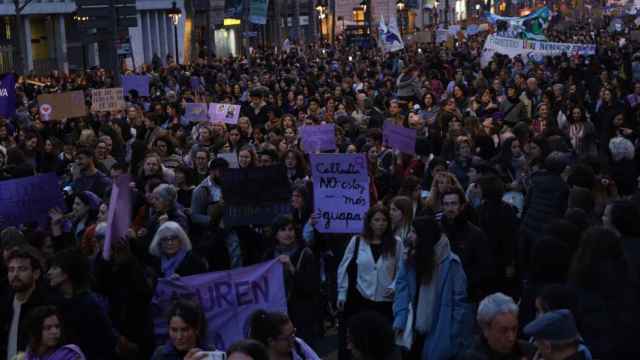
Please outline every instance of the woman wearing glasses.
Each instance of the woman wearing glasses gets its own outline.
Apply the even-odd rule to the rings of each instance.
[[[268,312],[264,310],[258,310],[252,314],[250,319],[249,338],[257,341],[263,344],[267,349],[270,360],[320,360],[319,356],[301,339],[296,336],[296,330],[294,325],[286,314],[275,312]]]
[[[155,258],[154,267],[158,277],[187,276],[202,273],[207,271],[206,264],[192,253],[192,245],[186,233],[178,223],[171,221],[167,221],[160,226],[156,232],[149,248],[149,253]]]

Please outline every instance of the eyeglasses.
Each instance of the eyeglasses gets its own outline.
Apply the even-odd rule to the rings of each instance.
[[[164,237],[160,239],[160,242],[163,243],[167,243],[172,242],[176,243],[181,241],[181,239],[179,237],[175,236],[172,236],[168,237]]]
[[[296,336],[296,329],[294,328],[290,335],[285,336],[281,336],[276,338],[277,341],[294,341]]]

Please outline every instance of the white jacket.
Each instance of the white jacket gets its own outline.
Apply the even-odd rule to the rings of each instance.
[[[394,297],[392,291],[395,287],[395,279],[399,269],[399,265],[404,251],[402,242],[395,236],[396,246],[395,256],[387,256],[383,254],[379,257],[377,262],[374,262],[373,254],[369,245],[360,235],[356,235],[350,241],[346,249],[338,269],[338,300],[346,301],[347,297],[349,282],[348,275],[348,268],[354,254],[356,241],[357,237],[361,237],[359,251],[357,257],[358,274],[357,283],[357,289],[363,297],[369,300],[379,302],[392,302]]]

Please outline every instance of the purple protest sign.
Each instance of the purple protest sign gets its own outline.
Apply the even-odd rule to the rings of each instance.
[[[150,77],[145,75],[127,75],[122,77],[122,83],[123,91],[125,96],[129,96],[129,90],[136,90],[139,96],[150,96],[149,89]]]
[[[192,76],[190,79],[190,86],[192,90],[196,91],[200,90],[200,87],[201,83],[200,78],[196,76]]]
[[[12,117],[15,113],[16,107],[15,74],[6,74],[0,78],[0,115],[6,118]]]
[[[103,258],[108,260],[110,257],[112,243],[124,237],[131,223],[132,207],[130,184],[133,181],[129,175],[121,175],[116,178],[113,184],[109,205],[107,221],[107,229],[103,249]]]
[[[365,214],[369,207],[370,200],[369,191],[369,178],[365,154],[310,154],[312,170],[315,211],[320,216],[320,220],[316,227],[319,232],[326,233],[360,233],[363,228]]]
[[[239,105],[218,103],[209,103],[209,118],[210,122],[223,122],[229,124],[237,124],[240,114],[241,106]]]
[[[168,336],[168,320],[164,317],[174,298],[185,298],[199,303],[205,315],[207,327],[206,338],[202,343],[213,345],[218,349],[223,350],[235,342],[248,337],[249,319],[252,313],[259,309],[271,311],[287,312],[286,295],[284,284],[282,264],[277,259],[252,266],[233,270],[209,273],[183,277],[175,279],[165,278],[159,280],[152,301],[152,309],[155,337],[158,344],[164,343]]]
[[[184,117],[186,121],[193,122],[204,121],[208,121],[208,107],[206,103],[185,103],[185,112]]]
[[[299,128],[299,131],[305,153],[314,153],[327,150],[335,150],[336,146],[335,135],[335,124],[323,124],[321,125],[313,125],[303,126]]]
[[[58,183],[58,177],[53,173],[39,175],[0,182],[0,223],[6,226],[18,226],[22,224],[36,222],[41,226],[46,226],[48,219],[48,211],[53,208],[64,208],[64,198]]]
[[[395,149],[407,154],[415,154],[416,134],[416,130],[395,125],[388,121],[384,123],[383,130],[383,144],[388,147]]]

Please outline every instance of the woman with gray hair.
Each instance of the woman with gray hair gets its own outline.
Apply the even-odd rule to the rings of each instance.
[[[207,271],[206,264],[200,259],[193,254],[191,242],[188,236],[179,224],[173,221],[167,221],[158,228],[149,247],[149,252],[154,258],[154,268],[158,277],[187,276],[202,273]]]
[[[149,201],[152,206],[149,218],[150,222],[147,228],[151,231],[155,230],[160,225],[167,221],[173,221],[178,223],[186,233],[189,231],[189,221],[183,210],[183,208],[177,201],[177,189],[172,185],[164,183],[155,187],[151,193]]]
[[[495,293],[486,297],[480,302],[477,313],[477,319],[481,332],[474,341],[472,347],[458,359],[460,360],[481,359],[492,359],[496,358],[505,359],[529,359],[535,354],[535,347],[531,344],[523,340],[518,340],[518,306],[512,298],[502,293]]]

